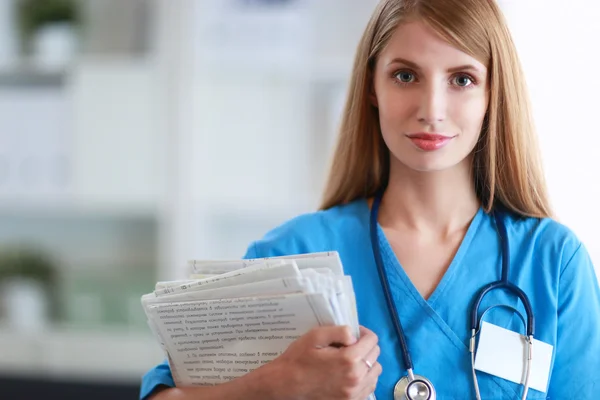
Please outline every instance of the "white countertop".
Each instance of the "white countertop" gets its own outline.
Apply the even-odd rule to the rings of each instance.
[[[101,330],[83,329],[51,328],[42,332],[24,333],[0,327],[0,375],[23,377],[39,377],[64,380],[80,380],[100,382],[123,383],[139,382],[142,375],[149,369],[164,359],[163,353],[151,333],[135,332],[135,333],[107,328]]]

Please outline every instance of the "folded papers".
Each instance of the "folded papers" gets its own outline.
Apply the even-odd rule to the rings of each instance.
[[[156,283],[154,292],[144,295],[141,300],[149,325],[165,354],[177,386],[203,386],[220,384],[241,376],[271,361],[284,352],[292,342],[313,328],[326,325],[349,325],[358,339],[359,330],[354,291],[350,277],[344,275],[338,252],[324,252],[289,256],[247,260],[207,261],[194,260],[189,262],[191,272],[189,280]]]

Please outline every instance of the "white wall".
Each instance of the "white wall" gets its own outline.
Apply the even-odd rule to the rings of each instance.
[[[503,4],[524,67],[530,90],[534,113],[543,154],[551,198],[559,220],[574,230],[589,250],[597,271],[600,276],[600,240],[596,232],[597,226],[600,221],[600,178],[600,158],[597,154],[600,144],[600,127],[595,119],[598,114],[600,86],[600,75],[597,70],[600,59],[600,2],[585,0],[573,0],[566,3],[558,0],[503,0]]]

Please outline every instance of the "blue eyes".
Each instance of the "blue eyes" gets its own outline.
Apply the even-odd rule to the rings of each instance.
[[[470,76],[466,74],[458,74],[451,78],[450,84],[457,86],[460,88],[466,88],[474,84],[475,84],[475,80]],[[403,85],[416,82],[416,78],[415,74],[409,71],[400,71],[395,73],[394,73],[393,77],[398,83]]]
[[[465,75],[460,75],[453,78],[454,81],[457,85],[458,86],[464,87],[468,86],[473,83],[474,83],[472,79],[469,76]]]
[[[409,72],[400,72],[396,74],[396,77],[400,82],[405,83],[411,83],[414,78],[414,74],[413,74]]]

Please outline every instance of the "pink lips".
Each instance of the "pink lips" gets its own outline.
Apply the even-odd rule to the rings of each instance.
[[[437,150],[443,147],[449,143],[454,137],[437,134],[427,133],[415,133],[407,135],[407,136],[413,143],[416,147],[424,151],[432,151]]]

